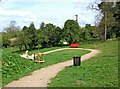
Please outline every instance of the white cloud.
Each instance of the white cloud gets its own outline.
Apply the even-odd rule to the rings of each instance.
[[[5,1],[10,2],[59,2],[57,3],[62,2],[86,2],[86,0],[2,0],[3,2],[7,2]],[[87,2],[91,2],[95,0],[87,0]]]
[[[14,1],[20,1],[24,3],[19,3],[9,2],[5,2],[2,4],[3,6],[0,5],[0,16],[3,16],[1,17],[5,19],[1,19],[0,17],[0,22],[4,22],[2,23],[7,24],[12,20],[16,20],[15,21],[20,24],[17,24],[22,27],[26,25],[29,26],[30,22],[34,22],[35,26],[38,27],[43,20],[46,23],[53,23],[53,24],[58,26],[63,27],[65,21],[69,19],[74,19],[75,21],[75,15],[78,14],[80,26],[82,25],[82,26],[87,23],[92,24],[94,23],[94,16],[95,16],[94,12],[90,11],[87,10],[88,1],[91,1],[89,0],[85,2],[85,0],[84,1],[78,0],[39,0],[38,3],[35,3],[36,0],[34,0],[34,2],[30,3],[28,3],[29,2],[33,1],[33,0],[29,1],[30,0],[11,0]],[[81,2],[82,3],[77,3],[77,2]],[[26,4],[23,2],[27,2]],[[53,2],[53,3],[50,2],[54,1]],[[41,3],[42,2],[44,3]],[[61,3],[58,3],[59,2]]]
[[[12,10],[5,10],[4,8],[0,8],[0,15],[5,16],[26,16],[30,14],[29,12],[24,11]]]
[[[37,18],[35,15],[31,15],[27,17],[23,17],[25,18],[24,21],[25,23],[30,22],[34,22],[38,19]]]

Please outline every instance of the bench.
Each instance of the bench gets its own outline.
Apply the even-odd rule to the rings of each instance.
[[[81,45],[77,43],[75,44],[70,44],[70,47],[74,48],[78,47],[77,48]]]

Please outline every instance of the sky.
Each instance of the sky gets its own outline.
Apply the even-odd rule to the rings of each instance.
[[[83,27],[86,25],[84,24],[89,24],[94,25],[95,19],[95,15],[98,13],[95,11],[91,11],[93,10],[88,9],[88,5],[95,2],[95,0],[2,0],[0,3],[0,31],[3,31],[4,28],[9,26],[9,23],[12,21],[16,21],[16,26],[20,26],[22,28],[24,26],[29,26],[31,22],[34,22],[36,28],[39,28],[40,24],[40,23],[44,21],[45,24],[50,23],[51,23],[62,28],[63,27],[66,20],[71,19],[75,20],[75,16],[77,13],[78,17],[78,22],[81,27]]]

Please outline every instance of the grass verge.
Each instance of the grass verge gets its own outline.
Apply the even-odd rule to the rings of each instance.
[[[2,53],[3,53],[2,62],[2,83],[3,85],[1,86],[4,86],[9,83],[13,81],[14,80],[16,80],[26,75],[28,75],[35,70],[51,65],[57,63],[72,59],[73,56],[75,55],[80,56],[90,52],[91,51],[79,50],[65,50],[52,53],[46,54],[45,55],[45,63],[41,64],[34,63],[32,60],[28,60],[20,57],[20,55],[16,53],[12,53],[11,50],[12,49],[6,48],[8,49],[4,49]],[[49,48],[43,49],[33,50],[29,52],[31,54],[38,51],[43,52],[48,51],[59,48],[57,47],[53,48]],[[13,48],[12,50],[15,51],[13,50],[17,50]]]
[[[49,87],[118,87],[118,41],[106,41],[105,43],[91,44],[86,44],[81,47],[86,48],[93,48],[98,49],[102,51],[102,53],[97,56],[90,59],[82,62],[81,66],[77,67],[72,66],[70,67],[65,68],[64,70],[59,73],[58,74],[54,79],[53,77],[51,84],[50,82]]]

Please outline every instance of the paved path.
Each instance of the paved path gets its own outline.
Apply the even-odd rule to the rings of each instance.
[[[73,60],[70,60],[63,62],[48,66],[49,67],[42,68],[38,70],[33,72],[31,75],[27,76],[24,77],[19,79],[20,80],[14,81],[12,82],[7,85],[6,87],[45,87],[49,86],[47,84],[51,82],[50,79],[56,76],[57,74],[58,73],[62,70],[67,66],[73,65]],[[63,49],[51,50],[53,51],[44,52],[44,54],[48,54],[49,53],[58,51],[62,50],[71,49],[75,49],[86,50],[90,50],[91,52],[82,56],[81,59],[82,61],[90,58],[93,57],[99,53],[101,52],[98,50],[89,49],[77,48],[61,48]]]

